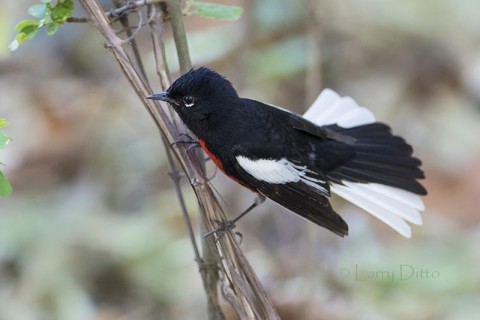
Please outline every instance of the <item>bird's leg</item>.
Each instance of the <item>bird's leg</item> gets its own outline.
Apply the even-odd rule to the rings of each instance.
[[[266,198],[265,196],[261,194],[257,194],[257,196],[253,204],[249,206],[246,210],[232,220],[228,220],[224,222],[219,222],[220,226],[218,229],[209,232],[204,235],[204,237],[206,237],[214,233],[224,232],[232,229],[235,228],[235,223],[237,222],[248,213],[258,206],[265,202]]]
[[[259,193],[258,193],[256,198],[253,204],[249,206],[246,210],[239,215],[233,219],[228,221],[229,222],[227,223],[232,225],[232,228],[235,224],[237,222],[248,213],[255,208],[265,202],[266,198],[265,196]]]
[[[206,177],[207,181],[209,181],[209,182],[214,179],[218,171],[218,167],[216,166],[215,165],[214,170],[211,176],[210,177]],[[206,160],[205,158],[205,162],[209,160],[211,158],[207,158]]]

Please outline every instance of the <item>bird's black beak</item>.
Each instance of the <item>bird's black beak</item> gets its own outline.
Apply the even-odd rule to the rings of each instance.
[[[172,99],[168,97],[168,93],[166,92],[160,92],[162,93],[153,94],[146,97],[146,99],[159,100],[167,102],[172,104],[176,104],[176,102]]]

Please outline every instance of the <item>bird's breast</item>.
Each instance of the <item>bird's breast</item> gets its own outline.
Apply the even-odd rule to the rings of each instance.
[[[241,181],[239,177],[238,176],[238,179],[236,174],[234,174],[232,167],[231,169],[231,164],[227,163],[224,164],[216,154],[211,150],[207,147],[207,143],[202,139],[198,139],[199,143],[201,147],[210,158],[221,171],[227,176],[231,179],[245,187],[252,190],[252,191],[256,192],[257,191],[251,188],[253,187],[248,186],[245,182]]]
[[[207,148],[205,140],[200,139],[198,140],[201,147],[205,152],[220,170],[221,170],[225,173],[223,164],[217,156]]]

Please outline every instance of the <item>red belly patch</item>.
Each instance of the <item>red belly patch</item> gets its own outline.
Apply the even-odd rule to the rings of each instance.
[[[234,177],[231,176],[225,172],[223,165],[219,159],[207,148],[204,140],[200,139],[198,140],[201,147],[207,154],[210,158],[221,171],[230,178],[236,182],[252,190],[249,186],[247,186],[243,183]]]
[[[205,141],[200,139],[199,138],[199,143],[202,148],[207,154],[210,158],[220,170],[225,173],[223,167],[222,163],[220,161],[214,154],[209,151],[205,144]]]

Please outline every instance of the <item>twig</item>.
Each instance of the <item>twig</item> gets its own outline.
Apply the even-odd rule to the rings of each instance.
[[[156,70],[158,76],[161,82],[161,86],[163,90],[167,89],[170,85],[170,74],[166,60],[165,50],[165,46],[162,40],[161,15],[163,12],[162,7],[165,3],[162,3],[151,6],[148,10],[153,11],[149,13],[150,17],[150,21],[151,35],[155,60]]]
[[[84,17],[71,17],[67,18],[66,22],[71,23],[84,23],[91,22],[91,19]]]
[[[191,69],[192,65],[189,53],[186,35],[183,23],[183,15],[180,6],[180,1],[176,0],[168,0],[167,3],[168,13],[171,21],[172,27],[172,31],[177,52],[179,60],[180,70],[181,74],[185,73]]]
[[[137,8],[145,6],[147,3],[160,2],[158,1],[153,1],[143,0],[133,1],[129,0],[125,5],[121,6],[119,6],[115,9],[106,12],[106,14],[109,18],[122,16],[128,13],[133,10],[136,10]]]
[[[279,319],[278,315],[241,250],[232,231],[226,231],[223,236],[213,235],[207,244],[221,273],[222,288],[228,288],[230,293],[228,300],[232,305],[241,319]],[[186,132],[186,128],[172,119],[164,107],[155,101],[145,99],[146,96],[152,92],[145,78],[138,72],[138,68],[132,65],[132,53],[122,40],[115,33],[110,24],[109,19],[96,0],[80,0],[90,18],[100,33],[105,39],[107,48],[111,51],[138,96],[144,105],[159,129],[162,135],[169,145],[178,139],[180,132]],[[206,181],[202,168],[203,158],[199,158],[192,153],[188,152],[185,146],[178,145],[172,151],[190,181],[199,203],[201,218],[207,230],[213,230],[213,221],[225,221],[226,217],[211,188]],[[216,300],[209,295],[213,292],[208,290],[209,300]],[[222,317],[220,312],[217,319]]]
[[[185,201],[182,190],[181,191],[180,180],[181,176],[176,166],[169,147],[168,146],[168,142],[164,139],[163,139],[168,161],[170,169],[169,173],[174,183],[176,192],[184,219],[186,224],[193,250],[194,250],[195,260],[199,266],[200,273],[205,272],[200,268],[204,267],[204,262],[202,258],[195,239],[195,235],[191,221],[187,210]]]
[[[130,43],[133,51],[133,55],[136,63],[133,65],[138,65],[140,73],[141,73],[145,79],[146,75],[142,60],[139,51],[135,37],[141,29],[143,23],[143,19],[142,12],[138,10],[131,11],[138,13],[139,20],[136,27],[134,32],[130,27],[129,20],[129,15],[122,15],[119,19],[125,30],[127,37],[123,42]],[[119,8],[124,1],[124,0],[113,0],[114,4]]]
[[[121,17],[133,11],[150,4],[160,3],[166,0],[138,0],[136,1],[128,0],[126,4],[122,6],[117,6],[117,8],[109,11],[105,13],[107,17],[112,18],[116,18]],[[67,18],[66,22],[73,23],[84,23],[89,22],[92,20],[87,17],[71,17]]]
[[[172,27],[172,31],[175,44],[181,72],[182,74],[188,72],[192,67],[185,30],[183,22],[183,14],[180,5],[180,1],[176,0],[167,0],[167,7],[168,13]],[[218,299],[218,270],[215,268],[204,268],[205,273],[202,275],[204,278],[204,284],[207,295],[207,307],[209,319],[223,319],[224,317]],[[215,256],[212,250],[215,246],[213,237],[201,238],[202,244],[203,262],[208,266],[216,264]],[[199,218],[200,224],[200,233],[205,235],[208,231],[208,224],[205,220],[206,214],[200,214]],[[205,173],[205,166],[203,160],[200,164],[204,175]],[[196,157],[203,159],[203,152],[199,152]],[[175,115],[174,117],[179,121],[181,120]]]
[[[162,89],[165,90],[169,87],[171,81],[168,70],[166,68],[167,64],[166,63],[165,48],[162,40],[161,25],[161,14],[163,11],[160,4],[156,4],[156,5],[149,7],[151,33],[151,37],[153,45],[155,61],[158,76],[161,82]],[[187,210],[182,190],[180,184],[180,176],[167,140],[163,139],[164,144],[170,169],[171,176],[175,186],[175,190],[180,204],[181,209],[188,231],[190,240],[193,248],[196,261],[204,283],[206,282],[205,269],[205,264],[202,258],[196,242],[195,235],[189,214]]]

